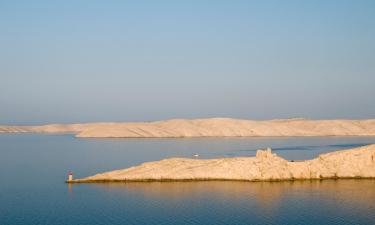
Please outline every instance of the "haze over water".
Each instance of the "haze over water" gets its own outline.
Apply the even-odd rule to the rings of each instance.
[[[63,183],[69,170],[78,178],[101,172],[133,166],[143,162],[172,157],[190,157],[197,152],[201,158],[209,158],[243,156],[254,156],[257,148],[273,147],[275,153],[288,159],[311,159],[321,153],[338,149],[351,148],[375,142],[374,137],[316,138],[198,138],[178,139],[78,139],[70,135],[6,134],[1,134],[0,139],[0,221],[0,225],[27,224],[150,224],[307,224],[372,224],[375,219],[375,180],[337,180],[285,182],[173,182],[90,184],[70,185]]]
[[[128,1],[71,0],[59,1],[34,0],[0,0],[0,125],[32,125],[64,123],[154,121],[178,118],[190,119],[220,117],[257,120],[300,117],[311,119],[375,119],[375,0],[328,0],[298,1],[294,0],[240,1],[205,0],[177,1],[162,0]],[[201,158],[254,156],[257,149],[272,147],[275,153],[289,160],[311,159],[322,153],[375,143],[375,137],[272,138],[103,139],[77,139],[73,135],[7,134],[0,133],[0,225],[148,224],[356,224],[373,225],[375,220],[375,180],[337,180],[285,182],[200,182],[85,184],[64,184],[68,171],[72,170],[76,179],[102,172],[134,166],[144,162],[173,157],[191,157],[196,153]]]
[[[68,0],[59,2],[42,0],[24,1],[2,0],[0,4],[0,124],[18,124],[72,123],[108,121],[147,121],[177,118],[192,118],[225,117],[251,119],[267,119],[301,117],[316,119],[336,119],[341,118],[356,119],[373,118],[375,114],[374,88],[375,80],[375,2],[370,0],[262,1],[116,1]]]

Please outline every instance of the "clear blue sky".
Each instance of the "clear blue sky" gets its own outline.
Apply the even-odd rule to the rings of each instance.
[[[58,122],[129,121],[154,120],[176,118],[229,117],[255,119],[306,117],[314,119],[331,118],[375,118],[375,1],[352,0],[288,1],[121,1],[70,0],[60,1],[28,1],[0,0],[0,124],[32,124]]]

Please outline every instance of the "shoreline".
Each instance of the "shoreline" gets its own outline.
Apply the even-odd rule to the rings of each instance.
[[[65,183],[70,184],[75,184],[96,183],[168,183],[191,182],[216,182],[214,181],[223,182],[244,182],[248,183],[255,182],[265,182],[270,183],[274,182],[277,183],[281,182],[308,181],[314,181],[337,180],[375,180],[375,177],[328,177],[324,178],[308,178],[286,179],[278,179],[260,180],[256,180],[234,179],[154,179],[132,180],[92,180],[86,181],[74,180],[70,181],[66,180]]]
[[[315,158],[310,160],[300,161],[288,161],[272,153],[271,149],[263,150],[258,150],[255,157],[243,157],[208,159],[174,158],[151,162],[147,162],[133,167],[98,174],[84,178],[67,181],[67,183],[93,183],[116,182],[160,182],[193,181],[249,181],[253,182],[262,181],[272,182],[292,180],[312,180],[335,179],[375,179],[375,144],[365,146],[322,154]]]
[[[245,120],[226,118],[211,118],[209,119],[179,119],[150,122],[106,123],[68,124],[51,124],[39,126],[0,126],[0,133],[68,133],[80,138],[175,138],[224,137],[312,137],[369,136],[375,136],[375,119],[363,120],[323,120],[293,119],[257,120]]]

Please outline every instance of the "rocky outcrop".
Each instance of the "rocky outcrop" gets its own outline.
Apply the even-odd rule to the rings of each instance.
[[[74,133],[78,137],[121,137],[126,138],[151,137],[167,137],[171,138],[188,137],[258,137],[323,136],[375,136],[375,120],[321,120],[291,119],[262,121],[246,120],[240,120],[225,118],[214,118],[212,119],[206,119],[186,120],[180,119],[163,121],[131,123],[99,123],[77,124],[55,124],[40,126],[24,126],[20,127],[4,126],[0,126],[0,132],[29,132],[52,133]]]
[[[315,159],[297,162],[290,162],[272,153],[271,149],[263,150],[258,150],[255,157],[246,157],[211,159],[205,159],[173,158],[154,162],[150,162],[126,169],[103,173],[81,179],[74,180],[71,182],[107,182],[116,181],[120,182],[133,181],[171,181],[194,180],[233,180],[256,181],[291,180],[341,178],[375,178],[375,144],[348,150],[344,150],[323,154]]]
[[[30,128],[29,127],[15,126],[0,126],[0,133],[22,133],[31,132]]]

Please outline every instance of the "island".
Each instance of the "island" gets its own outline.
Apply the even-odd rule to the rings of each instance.
[[[22,133],[26,132],[45,133],[73,133],[76,137],[93,138],[174,138],[197,137],[294,137],[317,136],[375,136],[375,119],[363,120],[312,120],[300,118],[286,119],[262,120],[245,120],[226,118],[211,118],[207,119],[194,119],[190,120],[184,119],[176,119],[163,121],[145,122],[107,123],[66,124],[51,124],[39,126],[0,126],[0,133]]]
[[[375,178],[375,144],[370,145],[347,150],[342,150],[319,155],[316,159],[292,162],[284,159],[273,153],[271,149],[262,150],[258,150],[255,157],[243,157],[211,159],[172,158],[154,162],[149,162],[130,168],[97,174],[85,178],[72,180],[66,182],[73,183],[104,182],[123,182],[156,181],[199,181],[222,180],[245,181],[271,181],[294,180],[328,179],[347,178]]]

